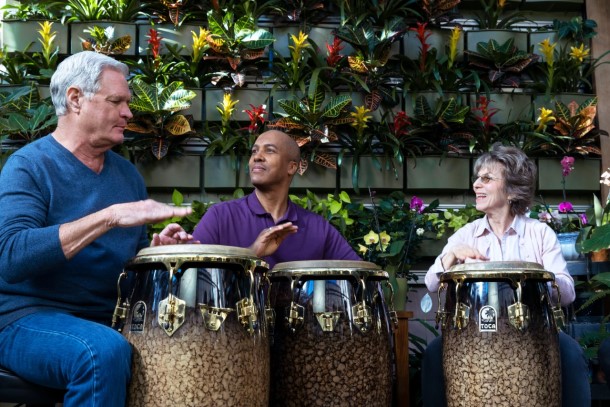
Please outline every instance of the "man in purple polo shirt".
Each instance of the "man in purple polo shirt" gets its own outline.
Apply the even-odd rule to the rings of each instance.
[[[255,189],[253,193],[240,199],[219,203],[210,207],[194,230],[193,238],[204,244],[217,244],[251,248],[259,256],[269,263],[270,269],[279,262],[313,260],[361,260],[348,243],[333,226],[322,217],[306,210],[290,201],[288,197],[290,184],[297,170],[300,157],[300,150],[296,142],[287,134],[276,130],[271,130],[260,135],[254,144],[249,162],[250,178]]]

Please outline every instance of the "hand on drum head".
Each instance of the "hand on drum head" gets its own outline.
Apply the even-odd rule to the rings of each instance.
[[[466,245],[456,245],[449,250],[442,258],[442,263],[445,270],[447,270],[452,266],[457,263],[465,262],[468,259],[477,260],[481,260],[485,261],[490,259],[480,253],[476,248]]]
[[[152,239],[151,246],[167,245],[172,244],[199,243],[199,241],[193,240],[193,236],[189,234],[179,225],[174,223],[168,225],[159,233],[154,233]]]
[[[267,228],[260,232],[260,233],[250,247],[258,257],[268,256],[274,253],[282,242],[288,235],[296,233],[298,229],[298,227],[290,222],[286,222]]]

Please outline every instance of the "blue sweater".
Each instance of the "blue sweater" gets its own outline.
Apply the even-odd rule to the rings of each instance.
[[[65,259],[59,239],[59,225],[76,220],[113,204],[146,199],[146,189],[141,177],[132,164],[112,151],[106,152],[103,169],[100,174],[94,173],[52,137],[47,136],[20,149],[12,154],[0,173],[0,329],[19,318],[42,309],[60,310],[85,318],[109,321],[117,298],[116,282],[126,261],[148,244],[145,226],[128,228],[114,228],[94,241],[70,260]]]

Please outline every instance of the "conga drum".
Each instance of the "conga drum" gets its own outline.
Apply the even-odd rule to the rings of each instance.
[[[440,277],[438,322],[442,325],[443,351],[443,366],[448,406],[561,406],[561,378],[558,327],[562,322],[563,314],[561,308],[552,304],[550,285],[556,289],[559,298],[560,294],[553,275],[537,263],[523,262],[480,262],[460,264],[453,267]],[[441,303],[442,290],[446,290],[444,307]]]
[[[394,322],[385,304],[381,284],[388,281],[388,274],[373,263],[354,261],[298,261],[277,264],[269,274],[271,285],[269,299],[276,316],[272,336],[271,357],[271,406],[390,406],[392,398],[392,366],[393,362],[391,329]]]
[[[128,392],[128,406],[182,406],[254,406],[267,407],[269,400],[269,336],[265,315],[265,296],[267,264],[247,249],[213,245],[167,245],[142,249],[125,267],[123,277],[130,279],[126,302],[117,305],[116,318],[125,324],[121,331],[131,344],[133,352],[132,377]],[[123,325],[117,321],[116,327]]]

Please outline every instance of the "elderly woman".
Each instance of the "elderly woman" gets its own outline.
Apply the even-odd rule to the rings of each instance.
[[[545,269],[553,272],[560,289],[562,306],[570,304],[575,298],[574,281],[567,271],[567,267],[555,234],[546,224],[525,215],[533,200],[537,170],[534,163],[518,148],[506,147],[496,143],[491,150],[478,158],[474,167],[475,178],[473,184],[477,210],[484,212],[485,216],[464,226],[453,235],[426,274],[425,281],[427,288],[434,293],[438,290],[440,275],[456,264],[473,261],[507,261],[514,260],[540,263]],[[583,352],[578,343],[565,333],[560,332],[559,336],[562,371],[562,406],[590,406],[590,392],[587,363]],[[424,406],[446,406],[442,365],[442,342],[439,336],[429,344],[423,359],[422,382]]]

